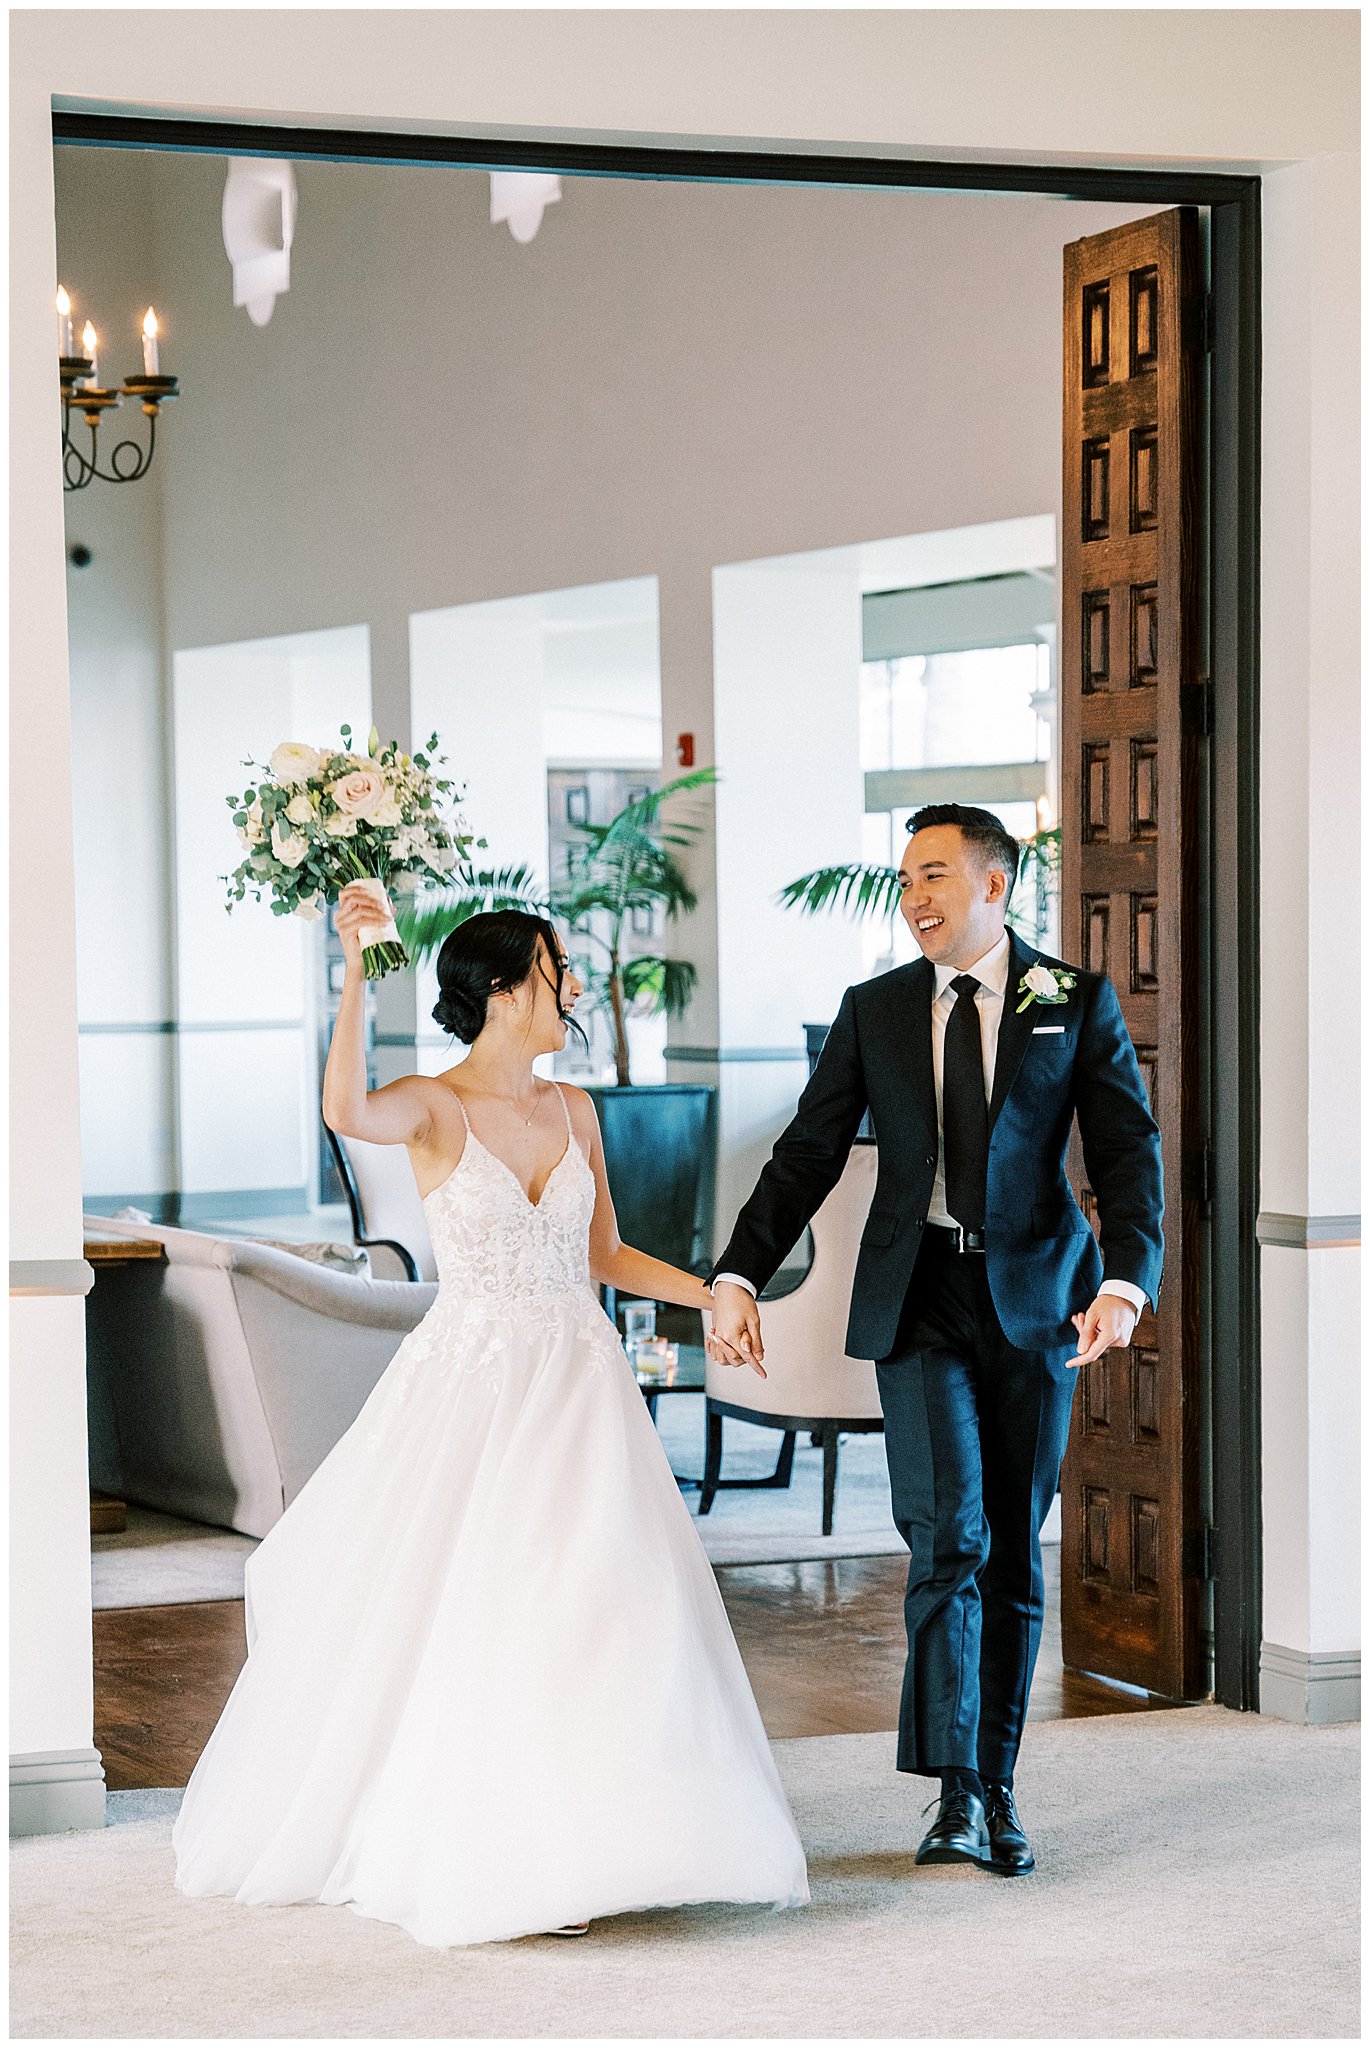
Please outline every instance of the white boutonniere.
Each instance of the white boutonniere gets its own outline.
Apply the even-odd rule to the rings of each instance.
[[[1017,1006],[1017,1013],[1021,1014],[1031,1003],[1062,1004],[1067,1000],[1068,992],[1076,986],[1076,978],[1073,973],[1049,968],[1037,962],[1023,975],[1017,989],[1023,999]]]

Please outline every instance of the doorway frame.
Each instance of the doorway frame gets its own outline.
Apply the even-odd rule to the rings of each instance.
[[[1259,1188],[1259,839],[1261,256],[1261,180],[1257,174],[1041,162],[1026,164],[611,143],[249,123],[64,106],[53,109],[53,144],[380,165],[543,171],[568,176],[1005,194],[1209,209],[1210,234],[1209,665],[1212,710],[1208,792],[1209,976],[1214,997],[1207,1040],[1209,1145],[1198,1163],[1211,1205],[1207,1269],[1208,1401],[1201,1426],[1211,1479],[1211,1508],[1201,1568],[1212,1577],[1214,1698],[1231,1709],[1258,1710],[1262,1583]]]

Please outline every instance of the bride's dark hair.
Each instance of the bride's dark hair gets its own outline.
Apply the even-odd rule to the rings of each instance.
[[[564,1016],[562,944],[551,922],[539,915],[512,909],[473,915],[455,926],[443,942],[435,965],[440,993],[432,1014],[439,1027],[470,1045],[485,1025],[490,996],[520,986],[537,967],[538,942],[541,938],[556,979],[544,971],[544,977],[554,989],[558,1009]],[[584,1040],[584,1033],[574,1017],[567,1017],[568,1025]]]

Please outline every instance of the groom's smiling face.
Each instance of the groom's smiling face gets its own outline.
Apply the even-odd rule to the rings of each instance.
[[[927,826],[909,839],[899,869],[901,888],[900,910],[924,956],[934,963],[969,969],[997,942],[1003,930],[1007,903],[1007,879],[1002,867],[986,866],[977,848],[967,843],[957,825]]]

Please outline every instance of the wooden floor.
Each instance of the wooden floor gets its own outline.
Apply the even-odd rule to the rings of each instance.
[[[719,1582],[768,1732],[773,1738],[891,1730],[895,1727],[904,1656],[902,1601],[906,1559],[878,1557],[721,1569]],[[243,1602],[230,1601],[95,1612],[95,1736],[110,1790],[184,1786],[245,1659]],[[1063,1671],[1059,1654],[1057,1552],[1044,1551],[1047,1568],[1047,1623],[1029,1708],[1030,1721],[1145,1709],[1165,1702]]]

